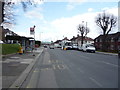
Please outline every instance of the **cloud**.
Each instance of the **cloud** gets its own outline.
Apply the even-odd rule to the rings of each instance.
[[[35,18],[39,19],[43,19],[44,18],[42,14],[36,11],[27,11],[29,12],[25,13],[25,17],[32,19]]]
[[[74,6],[70,4],[67,5],[67,10],[73,10],[74,8]]]
[[[78,32],[77,28],[80,23],[81,25],[82,21],[87,22],[87,27],[90,29],[90,33],[86,36],[93,38],[93,39],[97,37],[97,36],[101,34],[102,30],[97,26],[95,22],[95,18],[98,14],[99,13],[103,12],[104,11],[98,12],[94,12],[92,10],[94,9],[90,8],[89,7],[88,11],[91,11],[93,12],[88,12],[83,14],[79,14],[71,17],[64,17],[58,18],[50,22],[49,20],[49,22],[45,20],[44,19],[44,18],[40,12],[38,12],[32,11],[28,13],[28,11],[26,15],[27,15],[29,16],[26,16],[30,18],[34,16],[39,19],[40,19],[40,16],[42,20],[41,21],[42,24],[38,23],[33,20],[32,23],[36,25],[36,30],[35,37],[36,35],[36,40],[49,41],[56,41],[58,39],[63,39],[63,35],[64,37],[68,37],[70,40],[73,36],[77,36]],[[105,11],[108,12],[116,16],[118,15],[118,8],[116,7],[112,7],[114,8],[109,8]],[[18,35],[19,33],[22,35],[28,35],[25,33],[21,33],[19,31]],[[114,29],[113,32],[117,32],[118,29]],[[86,24],[86,23],[82,23],[85,24]]]
[[[92,12],[93,10],[93,8],[89,8],[88,11],[88,12]]]
[[[68,37],[69,38],[70,38],[74,35],[75,37],[78,33],[78,30],[77,29],[78,25],[82,23],[82,21],[87,21],[88,25],[88,27],[91,27],[89,26],[94,27],[94,20],[93,16],[95,16],[95,14],[93,13],[88,13],[81,15],[77,15],[73,17],[65,18],[58,19],[52,22],[52,24],[56,29],[56,31],[57,29],[60,35],[60,33],[63,34],[60,36],[64,36],[63,35]],[[94,32],[92,30],[94,29],[92,29],[91,32]],[[92,21],[92,25],[91,23]]]
[[[90,37],[94,39],[95,38],[100,34],[101,34],[102,31],[101,28],[98,27],[95,22],[95,17],[99,14],[97,13],[102,13],[100,12],[89,12],[82,14],[71,17],[65,18],[63,17],[55,20],[51,22],[51,24],[58,33],[58,34],[56,35],[61,36],[62,39],[63,35],[69,37],[67,38],[72,38],[73,34],[75,36],[77,36],[78,31],[77,30],[77,26],[83,22],[81,21],[87,22],[87,27],[90,29],[90,34],[89,32],[88,37]],[[118,12],[117,8],[113,8],[109,9],[106,11],[114,15],[117,15],[117,10]],[[117,29],[114,29],[113,32],[117,32]],[[86,26],[86,23],[84,23],[85,24]]]
[[[73,0],[68,0],[68,3],[66,7],[67,10],[72,10],[77,6],[87,1],[85,0],[75,0],[77,1]]]
[[[105,11],[112,14],[116,16],[118,16],[118,7],[112,7],[114,8],[110,8],[106,10]]]

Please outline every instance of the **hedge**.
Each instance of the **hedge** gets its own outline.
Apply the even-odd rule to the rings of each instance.
[[[19,51],[20,45],[18,44],[2,44],[2,55],[4,55],[16,53]]]

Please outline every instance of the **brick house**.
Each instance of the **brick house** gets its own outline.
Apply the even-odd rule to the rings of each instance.
[[[66,37],[65,38],[61,40],[60,44],[61,44],[63,50],[64,45],[67,41],[71,41]]]
[[[54,46],[58,48],[62,47],[61,46],[62,40],[58,40],[54,42]]]
[[[116,32],[118,33],[109,34],[107,37],[106,41],[107,47],[107,51],[110,52],[118,52],[118,48],[120,48],[120,32]],[[102,50],[102,41],[103,35],[99,35],[98,37],[94,39],[96,49],[98,50]]]
[[[73,36],[73,37],[74,38],[70,39],[73,44],[78,44],[78,46],[81,46],[81,40],[82,40],[81,36],[77,35],[77,37]],[[88,44],[89,43],[94,44],[94,40],[93,39],[89,37],[85,37],[83,41],[83,44]]]

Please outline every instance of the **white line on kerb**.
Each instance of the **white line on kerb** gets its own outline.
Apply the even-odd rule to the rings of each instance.
[[[100,87],[102,87],[102,85],[97,81],[91,77],[88,79],[90,79],[96,84]]]

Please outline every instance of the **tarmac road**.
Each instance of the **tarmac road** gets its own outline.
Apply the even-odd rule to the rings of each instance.
[[[78,51],[73,50],[69,50],[53,49],[44,49],[44,51],[41,56],[37,61],[34,67],[24,83],[23,84],[21,88],[118,88],[118,57],[116,56],[99,54],[97,53],[89,53]]]

